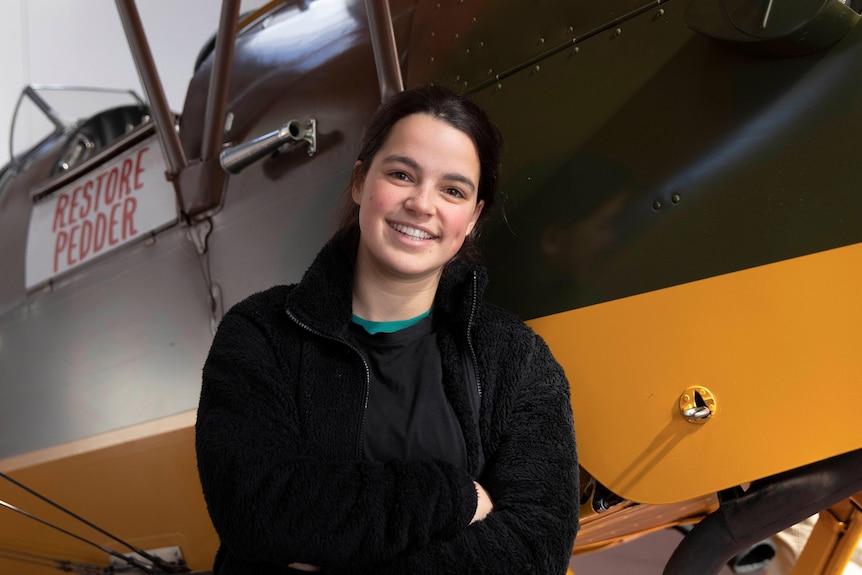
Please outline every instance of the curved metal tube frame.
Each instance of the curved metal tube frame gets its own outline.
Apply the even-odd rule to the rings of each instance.
[[[862,488],[862,450],[857,450],[754,482],[744,494],[722,501],[718,509],[696,525],[675,550],[663,571],[663,575],[714,575],[737,554],[762,540],[799,522],[859,492]]]

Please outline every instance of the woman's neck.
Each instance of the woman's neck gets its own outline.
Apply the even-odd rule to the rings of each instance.
[[[353,291],[353,313],[361,318],[372,321],[397,321],[411,319],[425,313],[432,307],[439,282],[439,274],[425,278],[413,278],[407,279],[387,277],[366,273],[358,265],[355,271]]]

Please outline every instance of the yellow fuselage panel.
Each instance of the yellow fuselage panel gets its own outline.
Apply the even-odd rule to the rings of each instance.
[[[862,429],[856,412],[862,400],[862,246],[857,244],[536,319],[529,323],[545,338],[569,376],[581,464],[611,490],[630,500],[647,503],[668,503],[693,498],[862,447]],[[713,415],[703,423],[689,423],[680,411],[680,397],[691,387],[708,389],[715,401]]]
[[[178,546],[188,567],[194,570],[210,570],[219,540],[210,522],[197,474],[194,440],[195,412],[186,412],[178,415],[0,461],[0,471],[133,546],[146,550]],[[47,557],[108,566],[109,555],[92,546],[8,509],[0,509],[0,547]],[[9,482],[0,481],[0,499],[28,513],[99,545],[123,553],[130,551],[107,536],[92,529]],[[0,572],[21,575],[47,575],[57,570],[45,566],[12,560],[21,558],[16,554],[0,556]]]

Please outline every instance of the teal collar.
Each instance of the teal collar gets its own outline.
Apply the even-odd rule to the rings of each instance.
[[[357,324],[364,328],[369,334],[384,333],[392,333],[414,325],[431,314],[431,308],[429,310],[413,318],[405,320],[378,322],[364,319],[354,314],[352,316],[353,323]]]

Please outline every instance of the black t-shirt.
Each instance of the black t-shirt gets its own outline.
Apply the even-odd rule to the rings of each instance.
[[[441,360],[433,326],[433,317],[429,315],[411,326],[389,333],[370,334],[361,326],[352,322],[349,329],[350,337],[363,354],[370,368],[370,390],[366,415],[364,446],[366,459],[381,462],[434,458],[441,459],[466,468],[466,450],[462,430],[443,389]]]

